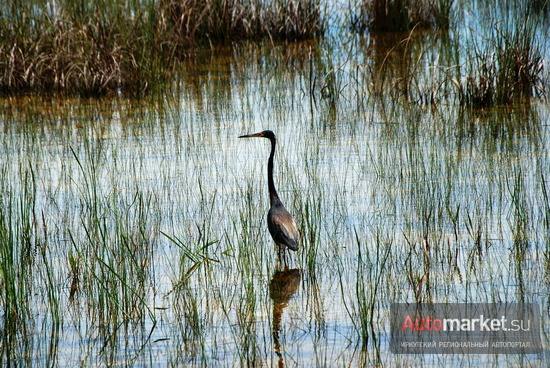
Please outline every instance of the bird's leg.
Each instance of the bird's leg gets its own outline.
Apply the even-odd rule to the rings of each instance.
[[[277,256],[278,262],[279,266],[283,266],[288,269],[287,264],[286,256],[285,247],[278,244],[277,245],[277,252],[278,258]]]

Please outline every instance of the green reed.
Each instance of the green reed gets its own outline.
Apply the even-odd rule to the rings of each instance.
[[[546,40],[539,38],[538,33],[544,29],[543,20],[530,8],[525,8],[521,5],[512,6],[508,4],[501,11],[490,7],[485,11],[492,21],[489,28],[485,30],[487,37],[485,41],[477,39],[471,40],[468,46],[462,74],[465,76],[458,85],[459,100],[461,104],[473,107],[483,107],[495,105],[506,104],[544,94],[544,86],[542,70],[543,52],[546,46]]]
[[[82,161],[75,151],[71,149],[82,175],[83,183],[78,185],[83,198],[80,225],[84,232],[84,239],[80,240],[69,230],[72,247],[70,259],[71,269],[80,268],[77,284],[73,286],[77,297],[84,293],[95,296],[93,300],[86,300],[90,308],[91,318],[104,326],[115,329],[121,323],[141,320],[147,315],[155,324],[155,316],[146,299],[155,236],[150,233],[156,226],[151,214],[155,207],[155,201],[152,196],[144,194],[138,189],[133,193],[129,191],[129,197],[121,196],[117,187],[112,188],[111,195],[102,194],[99,176],[100,157],[88,154],[89,161]]]
[[[387,269],[390,265],[389,261],[392,253],[392,243],[383,243],[380,238],[381,234],[376,234],[373,246],[375,250],[374,252],[369,251],[365,245],[361,243],[357,230],[355,233],[358,250],[355,291],[357,299],[357,312],[359,320],[356,327],[359,331],[361,338],[361,348],[364,352],[371,347],[378,353],[374,354],[379,361],[380,345],[377,322],[379,306],[379,296],[382,289],[382,285],[384,278],[391,276],[391,272]],[[368,254],[372,252],[372,256]]]
[[[20,364],[28,364],[32,351],[32,316],[30,312],[33,300],[32,289],[34,274],[34,265],[36,261],[37,239],[34,226],[36,222],[35,204],[36,186],[32,169],[21,170],[20,177],[12,181],[7,179],[7,173],[5,165],[2,169],[2,193],[0,197],[1,208],[0,215],[0,275],[2,314],[2,327],[0,356],[2,361],[11,361]],[[10,191],[12,183],[18,182],[21,186],[21,190],[18,194]]]

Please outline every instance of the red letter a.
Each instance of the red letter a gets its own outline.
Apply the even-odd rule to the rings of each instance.
[[[410,315],[407,315],[405,319],[402,327],[402,331],[403,331],[407,328],[411,328],[409,329],[414,330],[414,327]]]

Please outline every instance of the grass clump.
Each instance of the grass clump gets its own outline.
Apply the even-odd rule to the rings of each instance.
[[[488,46],[483,48],[478,45],[472,47],[466,60],[465,75],[458,85],[459,102],[463,105],[478,108],[496,105],[509,104],[515,101],[544,94],[542,76],[543,59],[541,52],[541,47],[538,43],[535,35],[536,23],[527,19],[523,22],[519,21],[509,28],[504,25],[500,28],[495,27],[488,41]]]
[[[27,4],[13,4],[7,13],[3,14],[0,24],[0,92],[4,94],[29,91],[56,91],[88,97],[122,92],[135,95],[143,93],[159,78],[157,61],[149,55],[153,44],[151,20],[147,17],[147,8],[104,2],[99,5],[88,6],[79,3],[63,2],[55,9],[49,4],[31,2]]]
[[[453,16],[452,11],[454,0],[439,0],[432,2],[425,0],[363,0],[359,4],[355,4],[352,8],[358,8],[360,12],[351,18],[351,27],[356,30],[363,31],[367,29],[373,32],[406,31],[416,28],[448,29],[451,24]]]
[[[81,1],[61,1],[55,4],[32,1],[25,3],[13,2],[0,15],[0,93],[7,94],[30,91],[57,92],[88,97],[120,93],[139,96],[157,86],[170,75],[177,58],[188,55],[190,47],[200,42],[222,41],[265,38],[291,40],[310,38],[321,34],[325,28],[319,1],[271,0],[260,1],[236,0],[227,1],[213,0],[196,0],[176,1],[172,0],[127,2],[122,0],[106,0],[96,3],[89,3]]]
[[[234,0],[225,1],[215,0],[190,0],[184,1],[164,0],[159,3],[158,10],[160,34],[167,34],[166,46],[187,46],[191,43],[202,40],[221,41],[244,39],[260,39],[264,38],[290,40],[308,39],[323,33],[324,25],[319,0],[296,1],[292,0],[268,0],[264,1]]]

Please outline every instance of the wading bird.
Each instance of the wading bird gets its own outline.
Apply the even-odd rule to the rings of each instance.
[[[279,260],[287,247],[295,252],[298,248],[299,238],[299,233],[293,217],[285,208],[280,200],[274,185],[273,174],[274,158],[276,143],[276,138],[274,133],[270,130],[266,130],[258,133],[240,136],[239,138],[247,138],[258,137],[270,139],[271,144],[271,152],[268,161],[268,185],[270,200],[270,209],[267,216],[268,229],[275,243],[278,247],[278,254]]]

